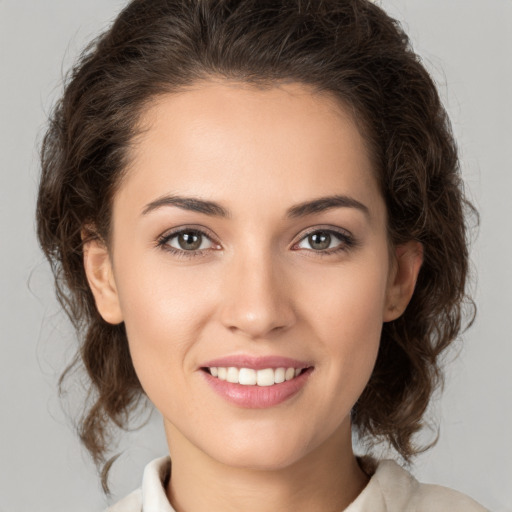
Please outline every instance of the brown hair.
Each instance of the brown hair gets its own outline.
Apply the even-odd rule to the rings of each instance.
[[[398,319],[384,325],[377,363],[368,385],[353,410],[353,423],[361,439],[388,441],[406,461],[421,449],[413,443],[413,435],[422,427],[425,410],[441,378],[439,355],[458,336],[464,317],[464,304],[473,305],[465,291],[468,271],[467,229],[464,212],[466,205],[459,173],[457,153],[448,121],[435,86],[398,23],[368,0],[133,0],[121,13],[110,28],[87,48],[68,77],[63,96],[54,109],[41,150],[42,171],[37,208],[38,239],[54,271],[57,295],[77,331],[81,345],[75,363],[85,365],[95,400],[80,422],[80,437],[98,465],[105,463],[109,451],[111,422],[123,428],[143,392],[131,362],[124,326],[107,324],[98,313],[84,273],[81,232],[90,225],[96,228],[91,234],[108,242],[112,201],[126,165],[128,149],[142,111],[152,98],[213,76],[260,85],[271,85],[279,81],[295,81],[332,94],[353,111],[369,144],[389,217],[389,236],[394,244],[416,239],[424,245],[424,259],[414,295],[405,313]]]

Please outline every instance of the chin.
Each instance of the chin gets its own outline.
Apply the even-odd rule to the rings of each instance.
[[[302,435],[293,432],[280,425],[278,435],[272,428],[270,432],[259,432],[255,429],[245,435],[232,435],[210,445],[211,450],[206,450],[212,458],[225,465],[242,469],[268,471],[278,471],[293,465],[299,460],[305,457],[309,451],[308,447],[313,446],[311,440],[304,439]]]

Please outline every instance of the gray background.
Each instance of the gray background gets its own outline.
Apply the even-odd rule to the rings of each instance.
[[[0,341],[1,345],[0,368],[0,511],[100,511],[105,503],[92,465],[74,435],[68,410],[75,411],[80,385],[71,390],[64,408],[56,395],[57,376],[73,352],[73,334],[54,301],[50,271],[39,252],[34,234],[34,209],[38,171],[37,146],[43,132],[45,116],[59,92],[62,75],[82,47],[125,3],[121,0],[0,0]],[[496,512],[512,511],[511,427],[512,419],[511,337],[512,299],[512,208],[510,204],[512,153],[512,0],[382,0],[382,5],[406,25],[416,49],[436,79],[451,116],[460,147],[468,194],[481,212],[481,229],[471,254],[479,276],[475,286],[479,312],[475,326],[466,334],[457,358],[451,365],[444,395],[431,412],[441,422],[441,437],[436,447],[419,458],[413,471],[421,480],[441,483],[468,493]],[[127,435],[120,448],[125,450],[113,473],[113,501],[139,485],[144,463],[166,452],[159,417],[155,413],[144,430]]]

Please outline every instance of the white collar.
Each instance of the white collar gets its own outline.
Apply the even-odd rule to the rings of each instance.
[[[486,512],[486,509],[468,497],[456,491],[435,485],[420,484],[415,478],[395,462],[390,460],[379,461],[374,473],[366,487],[352,503],[342,512],[436,512],[440,510],[450,510],[450,512]],[[170,456],[153,460],[147,465],[144,471],[142,486],[109,509],[108,512],[176,512],[167,499],[165,490],[170,476],[171,466]]]
[[[416,490],[419,484],[412,476],[395,462],[390,460],[385,460],[378,463],[376,471],[365,488],[351,505],[344,512],[357,512],[369,510],[376,512],[383,512],[401,510]],[[170,456],[154,459],[145,467],[142,486],[142,512],[176,512],[170,504],[167,498],[165,490],[170,475],[171,465]],[[393,503],[389,502],[389,496],[393,498]]]

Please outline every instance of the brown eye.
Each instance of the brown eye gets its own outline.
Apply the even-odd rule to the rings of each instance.
[[[332,238],[330,233],[321,231],[308,235],[308,241],[311,248],[315,250],[324,250],[329,248],[331,244],[331,240]]]
[[[180,248],[184,250],[197,250],[201,247],[202,241],[202,235],[196,232],[186,232],[180,233],[177,237],[177,241]]]
[[[213,244],[209,237],[200,231],[188,229],[178,232],[166,237],[161,241],[161,245],[165,245],[173,249],[180,251],[190,252],[203,250],[207,250],[213,248]]]
[[[348,250],[355,245],[354,239],[349,233],[345,233],[332,230],[321,229],[313,231],[303,237],[294,247],[297,249],[305,249],[311,252],[326,255],[335,253],[344,250]]]

